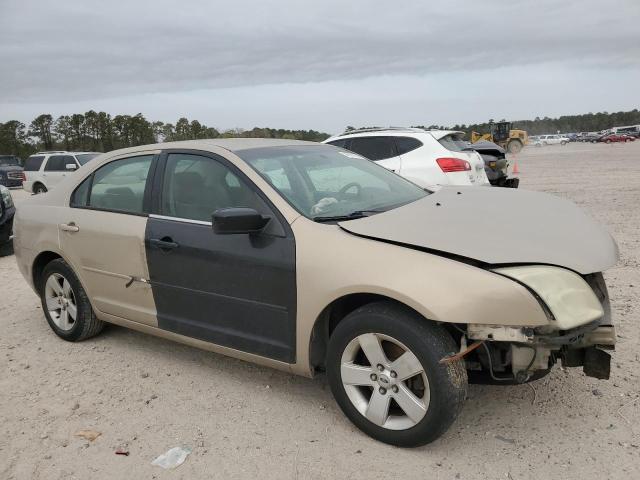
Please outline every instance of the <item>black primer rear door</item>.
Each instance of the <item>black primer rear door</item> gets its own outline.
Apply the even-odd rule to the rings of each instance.
[[[228,347],[291,363],[295,361],[296,286],[295,281],[295,242],[289,226],[248,179],[223,158],[211,154],[189,151],[171,151],[162,155],[157,176],[154,183],[154,213],[148,219],[145,242],[150,277],[160,328]],[[211,215],[216,209],[226,207],[251,207],[273,218],[265,231],[256,235],[243,234],[229,235],[214,234],[211,225]]]

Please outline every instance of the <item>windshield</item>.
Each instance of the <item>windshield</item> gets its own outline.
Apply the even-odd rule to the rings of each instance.
[[[84,165],[91,160],[99,155],[99,153],[90,153],[86,154],[80,154],[76,155],[77,160],[79,161],[81,165]]]
[[[344,217],[355,218],[388,210],[414,201],[429,194],[417,186],[355,153],[324,145],[300,146],[271,147],[251,149],[237,152],[239,156],[249,164],[264,178],[295,208],[304,215],[317,221],[330,220],[340,220]]]
[[[0,156],[0,166],[20,166],[20,163],[18,158],[14,156]]]

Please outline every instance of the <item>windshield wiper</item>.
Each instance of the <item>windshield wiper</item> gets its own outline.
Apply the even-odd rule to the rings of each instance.
[[[318,216],[311,218],[316,222],[322,223],[325,222],[338,221],[351,220],[366,217],[372,214],[381,213],[385,210],[357,210],[345,215],[327,216]]]

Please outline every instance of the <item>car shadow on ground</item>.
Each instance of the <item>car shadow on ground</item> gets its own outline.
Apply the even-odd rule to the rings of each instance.
[[[311,379],[236,359],[114,325],[108,325],[103,334],[89,341],[105,346],[117,344],[124,349],[134,347],[157,359],[159,365],[168,365],[175,370],[194,366],[201,367],[203,376],[212,376],[218,384],[222,382],[246,383],[247,388],[259,387],[270,388],[270,395],[276,395],[282,403],[293,402],[315,412],[319,406],[330,415],[326,420],[329,425],[338,425],[359,435],[359,441],[371,442],[375,445],[382,445],[356,430],[335,404],[325,375],[321,373]],[[538,407],[548,404],[555,391],[562,388],[585,390],[578,376],[570,375],[556,367],[547,377],[528,384],[518,385],[486,385],[470,384],[466,403],[460,416],[448,433],[432,444],[423,448],[431,449],[465,447],[464,438],[475,437],[478,441],[490,431],[503,425],[510,429],[519,428],[516,424],[504,425],[505,414],[510,418],[515,418],[524,425],[538,421],[542,410]],[[549,431],[546,435],[561,437],[564,430],[560,424],[552,423],[545,426],[557,431]],[[561,405],[564,412],[573,408],[584,408],[576,394],[575,405],[567,404]],[[494,435],[501,441],[511,443],[516,441],[503,435]],[[169,376],[165,382],[172,382]],[[166,356],[166,361],[158,359]]]
[[[2,245],[0,245],[0,257],[2,257],[9,256],[14,254],[14,251],[13,240],[10,240],[10,241]]]

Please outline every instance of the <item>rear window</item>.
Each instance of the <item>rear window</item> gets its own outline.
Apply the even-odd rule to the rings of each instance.
[[[25,162],[24,169],[26,171],[38,171],[40,168],[45,157],[43,156],[32,156],[28,158],[27,158]]]
[[[98,153],[91,153],[87,154],[80,154],[76,155],[76,159],[79,161],[80,165],[85,165],[85,164],[99,155]]]
[[[463,140],[462,135],[458,134],[451,134],[445,136],[438,140],[441,145],[447,149],[451,151],[461,152],[467,150],[469,146],[467,141]]]

